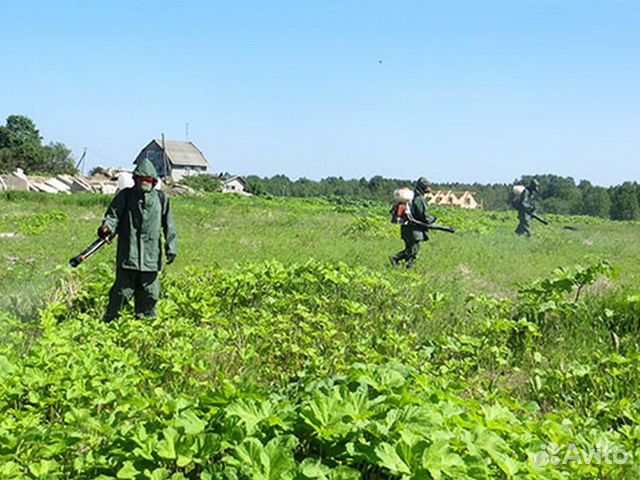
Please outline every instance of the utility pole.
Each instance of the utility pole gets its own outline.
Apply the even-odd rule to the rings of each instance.
[[[188,143],[189,139],[189,124],[187,121],[186,125],[185,134],[185,139]]]
[[[163,132],[161,136],[162,140],[162,161],[164,172],[164,177],[169,177],[168,160],[166,153],[165,138],[165,137],[164,133]]]
[[[77,168],[80,172],[83,177],[84,176],[85,164],[86,162],[87,148],[85,147],[82,155],[76,165],[76,170]]]

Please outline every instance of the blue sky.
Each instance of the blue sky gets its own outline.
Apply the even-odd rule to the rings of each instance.
[[[212,171],[267,175],[283,173],[293,177],[413,177],[425,175],[434,181],[508,182],[525,173],[555,173],[606,185],[639,178],[640,135],[640,2],[633,0],[526,0],[358,1],[354,0],[254,1],[54,1],[0,0],[0,121],[12,114],[24,114],[34,119],[46,141],[63,141],[79,156],[87,146],[89,165],[128,165],[151,138],[185,139],[185,123],[189,123],[189,136],[212,162]]]

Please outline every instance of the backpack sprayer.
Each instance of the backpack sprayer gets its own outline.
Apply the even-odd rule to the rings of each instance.
[[[78,255],[70,259],[69,263],[71,267],[76,268],[87,259],[94,254],[99,250],[106,244],[110,243],[116,235],[114,232],[108,232],[104,238],[100,238],[95,241]]]
[[[407,222],[406,214],[410,204],[414,197],[414,192],[410,188],[404,187],[394,191],[394,199],[395,203],[392,209],[391,223],[402,224]]]
[[[526,187],[524,186],[526,185],[517,184],[513,186],[513,191],[514,197],[519,197],[524,191]]]
[[[414,218],[411,210],[410,205],[414,197],[414,191],[407,187],[394,190],[394,196],[395,204],[391,211],[392,217],[390,222],[403,225],[409,225],[411,224],[418,225],[428,230],[435,230],[450,233],[455,233],[455,229],[451,227],[436,225],[436,217],[431,217],[434,219],[428,223],[421,222]]]

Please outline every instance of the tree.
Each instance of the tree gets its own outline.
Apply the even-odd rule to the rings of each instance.
[[[17,147],[27,145],[34,145],[41,146],[41,136],[34,122],[26,116],[14,115],[7,117],[6,126],[0,126],[0,149]]]
[[[0,127],[0,172],[9,173],[20,167],[28,173],[59,174],[63,173],[76,174],[77,170],[71,151],[61,142],[53,142],[46,146],[42,146],[42,138],[34,122],[26,116],[12,115],[6,119],[6,125]]]
[[[611,200],[607,191],[605,188],[593,186],[588,180],[582,180],[578,187],[581,193],[581,199],[582,197],[580,213],[584,215],[596,216],[604,218],[609,218],[611,207]]]
[[[8,148],[0,148],[0,172],[7,173],[13,172],[19,167],[30,173],[40,171],[39,168],[43,162],[43,156],[44,152],[42,146],[32,143],[29,143]]]
[[[211,175],[205,174],[199,174],[201,175],[187,176],[180,180],[180,182],[198,191],[211,192],[217,192],[221,191],[222,187],[222,183],[220,179],[212,177]]]
[[[263,195],[267,193],[267,189],[266,188],[263,180],[256,176],[248,176],[247,179],[247,185],[245,189],[246,191],[255,195]]]
[[[77,174],[78,172],[73,154],[70,149],[60,142],[53,142],[44,147],[44,160],[40,171],[55,174],[59,174],[63,173],[68,174]]]
[[[626,182],[621,185],[613,188],[611,196],[611,204],[610,215],[613,220],[637,220],[640,216],[640,207],[638,202],[637,189],[637,184],[629,182]]]

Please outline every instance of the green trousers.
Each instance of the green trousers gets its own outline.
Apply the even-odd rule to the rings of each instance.
[[[518,212],[519,223],[515,231],[515,233],[519,235],[523,235],[527,237],[531,237],[531,227],[532,217],[523,211],[522,210]]]
[[[404,239],[405,249],[392,257],[398,261],[404,260],[412,263],[416,260],[420,250],[420,242],[412,240]]]
[[[117,268],[115,281],[109,293],[109,303],[103,320],[108,322],[114,320],[118,316],[121,309],[128,304],[131,299],[134,298],[135,310],[136,316],[140,318],[152,318],[156,316],[156,306],[160,293],[160,289],[159,272],[143,272],[121,268]]]

